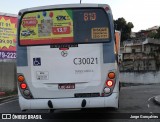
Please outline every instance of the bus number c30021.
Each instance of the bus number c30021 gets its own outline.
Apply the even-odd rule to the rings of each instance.
[[[98,64],[98,58],[75,58],[74,57],[73,62],[75,65],[79,65],[92,64]]]

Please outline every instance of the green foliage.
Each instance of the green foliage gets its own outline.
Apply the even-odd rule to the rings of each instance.
[[[160,39],[160,27],[159,27],[155,36],[156,39]]]
[[[114,22],[115,29],[121,31],[121,40],[123,41],[129,39],[131,34],[131,30],[134,26],[132,22],[128,22],[128,24],[125,19],[122,17],[123,18],[119,18],[116,20]]]
[[[160,39],[160,26],[157,31],[153,31],[149,32],[148,37],[158,39]]]
[[[157,33],[155,32],[150,32],[148,35],[148,37],[152,38],[156,38],[155,37]]]

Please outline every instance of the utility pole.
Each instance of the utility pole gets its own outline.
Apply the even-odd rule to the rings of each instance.
[[[81,4],[81,0],[80,0],[80,4]]]

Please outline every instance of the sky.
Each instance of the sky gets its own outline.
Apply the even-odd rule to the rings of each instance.
[[[159,15],[160,9],[160,0],[82,0],[82,3],[96,3],[109,4],[112,10],[113,17],[115,20],[121,17],[122,17],[128,22],[132,22],[134,26],[134,27],[132,30],[132,32],[138,32],[138,31],[147,29],[154,26],[160,26],[160,13]],[[41,6],[49,5],[62,4],[78,3],[81,1],[79,0],[1,0],[0,6],[0,12],[15,14],[18,14],[19,10],[26,8]]]

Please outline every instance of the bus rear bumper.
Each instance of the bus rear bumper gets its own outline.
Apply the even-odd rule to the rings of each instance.
[[[82,108],[82,102],[85,98],[86,104],[84,108],[96,108],[107,107],[111,107],[118,108],[118,104],[119,94],[117,93],[111,93],[113,94],[107,97],[100,97],[84,98],[65,98],[61,99],[63,98],[55,99],[29,99],[29,100],[24,98],[24,97],[20,95],[19,98],[19,102],[21,110],[36,109],[50,109],[50,107],[48,105],[48,101],[51,101],[53,106],[53,109],[69,109],[78,108]]]

